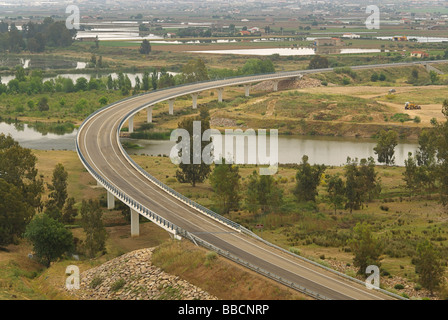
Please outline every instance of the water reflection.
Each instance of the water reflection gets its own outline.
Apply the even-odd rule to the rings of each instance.
[[[322,164],[338,166],[346,163],[348,157],[361,159],[364,158],[373,157],[376,161],[377,157],[374,153],[373,149],[376,145],[376,141],[372,139],[344,138],[326,137],[295,136],[279,136],[278,141],[278,145],[279,155],[278,159],[280,164],[300,163],[303,155],[308,155],[310,164]],[[139,145],[142,149],[127,149],[128,153],[133,154],[164,155],[169,156],[171,149],[175,144],[175,142],[159,140],[140,140],[123,138],[121,141]],[[395,147],[395,162],[397,165],[404,166],[404,160],[407,159],[408,152],[414,153],[418,147],[417,143],[401,142]],[[247,155],[247,143],[244,153]],[[269,139],[267,139],[268,146],[269,151]],[[234,155],[236,151],[234,147]],[[237,151],[242,153],[242,150]]]
[[[53,123],[49,124],[37,122],[29,124],[21,122],[5,123],[7,122],[0,122],[0,133],[10,135],[24,147],[33,149],[46,150],[75,150],[75,140],[77,132],[73,124],[67,123]]]
[[[0,58],[0,67],[4,67],[13,68],[17,66],[21,66],[25,69],[37,69],[46,70],[69,69],[84,69],[88,65],[84,62],[79,62],[77,61],[43,56],[27,58],[13,57],[6,57]]]

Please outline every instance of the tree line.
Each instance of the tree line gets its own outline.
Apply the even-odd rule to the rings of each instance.
[[[0,134],[0,247],[5,247],[11,244],[18,244],[21,239],[25,238],[31,242],[36,259],[47,267],[54,261],[66,254],[77,252],[89,257],[93,257],[100,252],[104,252],[107,233],[102,220],[102,210],[98,201],[83,200],[79,209],[75,205],[75,199],[69,196],[67,189],[68,174],[62,164],[57,164],[53,171],[51,182],[45,184],[36,167],[37,159],[30,149],[21,147],[11,136]],[[67,226],[74,223],[80,213],[79,222],[85,233],[85,240],[81,241],[73,236]],[[49,191],[47,200],[43,199],[45,188]]]
[[[31,22],[23,25],[20,31],[14,23],[9,24],[5,22],[0,22],[0,52],[6,52],[19,53],[26,50],[33,53],[45,52],[46,47],[66,47],[72,44],[76,35],[76,30],[74,29],[70,30],[66,28],[65,21],[56,21],[52,18],[48,17],[40,24]]]

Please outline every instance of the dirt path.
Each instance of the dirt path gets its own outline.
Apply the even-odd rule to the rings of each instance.
[[[266,117],[268,117],[273,116],[273,115],[275,111],[276,104],[276,100],[273,100],[269,101],[266,112]]]

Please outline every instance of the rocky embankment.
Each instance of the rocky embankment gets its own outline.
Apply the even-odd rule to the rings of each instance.
[[[278,91],[285,90],[299,89],[317,87],[321,86],[321,81],[316,79],[310,78],[305,76],[301,79],[287,80],[281,80],[278,84]],[[274,81],[265,81],[260,83],[253,86],[251,90],[258,91],[274,91]]]
[[[71,290],[70,293],[78,299],[89,300],[191,300],[216,300],[217,298],[197,287],[175,276],[166,273],[151,263],[151,258],[154,248],[133,251],[111,260],[97,267],[87,270],[81,274],[80,290]]]

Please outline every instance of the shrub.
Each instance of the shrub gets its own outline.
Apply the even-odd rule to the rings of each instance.
[[[393,289],[400,290],[404,289],[404,286],[401,284],[397,284],[393,287],[395,288]]]
[[[217,259],[218,256],[216,252],[212,251],[209,251],[206,255],[206,260],[208,261],[212,261],[216,259]]]
[[[111,285],[110,290],[115,292],[123,288],[126,282],[124,279],[120,278],[120,279],[116,281]]]
[[[98,276],[97,276],[95,277],[94,277],[90,283],[90,288],[94,289],[101,285],[103,283],[104,279]]]

